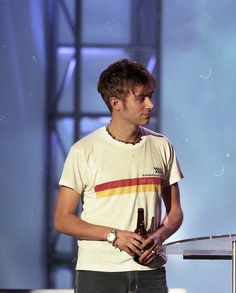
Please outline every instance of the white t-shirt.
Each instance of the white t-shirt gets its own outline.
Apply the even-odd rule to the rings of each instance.
[[[113,139],[107,132],[105,126],[86,136],[73,145],[67,157],[59,184],[72,188],[82,196],[83,203],[83,207],[80,218],[89,223],[112,227],[117,229],[134,231],[137,223],[137,212],[138,208],[144,208],[145,214],[145,223],[148,230],[151,223],[151,218],[155,216],[156,227],[160,226],[161,216],[161,199],[163,187],[173,184],[179,181],[183,176],[179,167],[174,150],[168,139],[161,135],[142,127],[142,140],[135,145],[122,143]],[[76,269],[82,270],[105,271],[122,271],[147,270],[151,268],[138,264],[124,251],[121,252],[106,241],[98,241],[78,240],[78,257]],[[161,262],[157,267],[163,265]]]

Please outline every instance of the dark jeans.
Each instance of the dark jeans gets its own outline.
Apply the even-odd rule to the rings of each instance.
[[[75,272],[75,293],[167,293],[168,291],[166,281],[166,277],[165,268],[163,267],[158,269],[147,271],[116,272],[105,272],[87,271],[83,270]]]

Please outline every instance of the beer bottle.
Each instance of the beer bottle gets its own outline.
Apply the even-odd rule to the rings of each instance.
[[[144,209],[142,208],[138,208],[137,224],[136,228],[134,232],[140,235],[145,239],[147,239],[149,235],[149,232],[151,235],[154,229],[154,216],[152,219],[151,225],[149,230],[147,231],[145,227],[144,220]],[[148,244],[147,244],[143,250],[145,251],[147,249],[151,248],[151,247],[154,243],[154,241],[153,241]],[[139,263],[139,257],[141,257],[137,254],[134,255],[134,260]]]
[[[149,230],[147,232],[149,237],[155,230],[155,225],[154,218],[155,220],[154,215],[151,220],[151,224]]]
[[[147,231],[145,227],[144,220],[144,209],[142,208],[138,208],[137,224],[136,228],[134,232],[140,235],[145,239],[148,237]],[[137,254],[134,255],[134,260],[139,263],[139,255]]]
[[[147,233],[144,222],[144,209],[142,208],[138,208],[137,224],[136,228],[134,232],[144,237],[145,238],[147,237]]]
[[[147,235],[148,237],[152,235],[155,231],[155,217],[153,216],[151,220],[151,224],[149,230],[147,231]],[[147,249],[151,248],[154,244],[155,243],[153,239],[149,244],[147,244],[145,248]]]

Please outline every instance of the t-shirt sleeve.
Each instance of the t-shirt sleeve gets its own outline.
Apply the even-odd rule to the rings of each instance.
[[[83,192],[86,186],[87,180],[86,174],[88,174],[87,171],[87,165],[83,153],[76,148],[72,146],[72,147],[69,152],[65,161],[61,177],[59,181],[59,185],[61,186],[62,185],[73,189],[80,194]]]
[[[165,179],[164,186],[168,186],[173,184],[179,181],[184,177],[182,172],[174,149],[171,143],[168,140],[168,146],[166,150],[166,157],[167,161],[166,173]]]

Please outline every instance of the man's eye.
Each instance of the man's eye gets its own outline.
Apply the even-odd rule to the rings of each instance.
[[[139,96],[138,99],[143,101],[147,98],[152,99],[152,95],[142,95],[144,96]]]
[[[136,98],[140,101],[144,101],[145,100],[145,96],[139,96]]]

